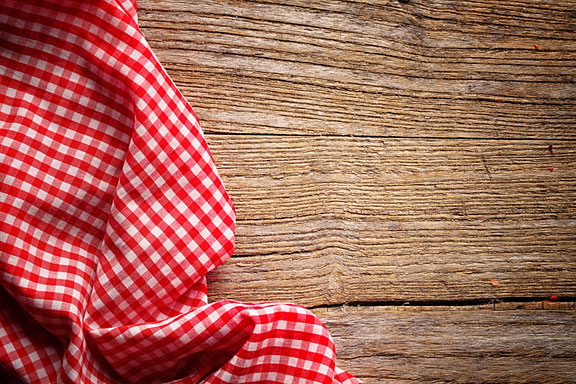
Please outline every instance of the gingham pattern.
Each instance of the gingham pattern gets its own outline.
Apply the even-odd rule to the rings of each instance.
[[[324,326],[308,311],[292,304],[207,303],[205,275],[233,253],[235,211],[222,184],[193,111],[157,61],[136,25],[136,4],[128,1],[23,1],[3,0],[0,4],[0,245],[0,364],[23,381],[31,383],[256,383],[355,383],[359,382],[334,366],[334,346]]]

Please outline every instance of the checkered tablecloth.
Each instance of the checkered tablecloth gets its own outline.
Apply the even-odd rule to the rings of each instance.
[[[221,182],[194,112],[165,72],[138,29],[136,9],[133,1],[1,0],[0,11],[0,365],[23,382],[36,383],[358,383],[356,379],[335,367],[335,350],[329,334],[316,317],[304,308],[290,304],[246,304],[229,301],[207,304],[205,275],[233,254],[235,214],[232,204]]]

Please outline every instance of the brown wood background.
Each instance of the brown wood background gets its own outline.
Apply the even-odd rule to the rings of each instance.
[[[197,112],[221,174],[237,208],[237,254],[209,277],[211,300],[291,301],[313,309],[335,336],[340,366],[370,383],[576,383],[576,17],[576,1],[532,0],[501,1],[397,0],[384,1],[294,0],[215,1],[143,0],[139,2],[140,27],[162,63]],[[544,302],[550,295],[559,295],[560,303]]]

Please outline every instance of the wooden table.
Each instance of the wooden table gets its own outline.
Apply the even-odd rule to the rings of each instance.
[[[217,165],[237,209],[237,252],[229,262],[210,275],[210,300],[271,301],[295,302],[311,309],[324,321],[335,339],[341,367],[371,383],[576,383],[576,1],[528,0],[504,1],[392,0],[386,1],[292,0],[222,1],[143,0],[139,2],[140,26],[156,53],[199,116]],[[559,303],[544,300],[557,294]]]

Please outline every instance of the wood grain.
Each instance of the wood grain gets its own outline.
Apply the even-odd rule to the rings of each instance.
[[[461,300],[515,297],[576,296],[576,142],[553,141],[553,155],[548,150],[548,141],[458,140],[296,137],[208,135],[208,139],[221,174],[236,206],[238,216],[236,256],[210,276],[212,299],[232,298],[247,301],[273,300],[292,301],[308,306],[354,302],[450,300]],[[493,277],[501,283],[497,288],[489,283]]]
[[[210,300],[287,301],[311,307],[330,330],[336,342],[340,366],[370,383],[574,383],[576,312],[576,78],[576,1],[524,0],[507,1],[391,0],[209,0],[200,2],[142,0],[138,3],[141,29],[164,66],[198,113],[220,173],[237,208],[237,253],[231,260],[209,275]],[[543,301],[552,294],[561,296],[560,304]]]
[[[546,383],[576,383],[573,366],[576,359],[576,313],[573,302],[563,307],[549,310],[522,310],[504,307],[499,310],[484,308],[399,307],[395,308],[384,307],[328,309],[314,311],[329,329],[335,341],[340,366],[371,384],[384,383]]]
[[[267,1],[144,1],[139,2],[141,29],[170,74],[195,108],[207,132],[282,133],[330,134],[365,136],[576,139],[576,1],[559,2],[545,0],[481,1],[412,0],[405,3],[394,1]]]

